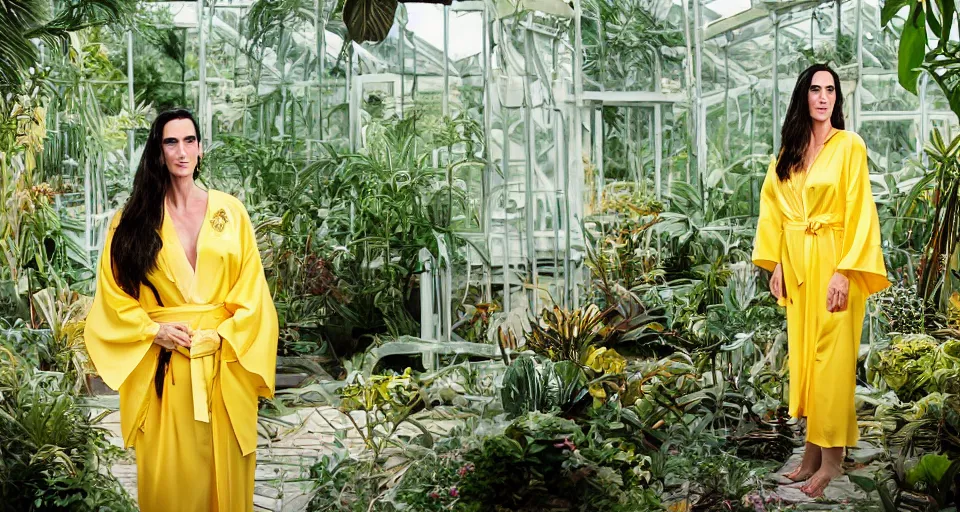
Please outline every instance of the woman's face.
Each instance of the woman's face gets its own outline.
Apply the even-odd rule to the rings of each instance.
[[[819,71],[814,74],[808,93],[808,101],[810,116],[816,122],[825,122],[831,119],[836,101],[836,86],[832,74],[826,71]]]
[[[195,126],[190,119],[172,119],[164,125],[161,143],[164,163],[172,176],[179,178],[192,177],[202,152],[202,147],[197,137]]]

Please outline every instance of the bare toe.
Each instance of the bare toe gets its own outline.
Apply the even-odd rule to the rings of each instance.
[[[786,477],[786,478],[794,482],[798,482],[806,480],[812,475],[814,474],[814,471],[806,469],[802,467],[797,467],[792,471],[783,475]]]
[[[823,466],[817,471],[800,490],[812,498],[816,498],[822,496],[825,490],[831,482],[834,479],[842,474],[842,470],[838,467],[834,468]]]

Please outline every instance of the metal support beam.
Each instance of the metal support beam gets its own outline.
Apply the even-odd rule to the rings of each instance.
[[[484,1],[482,14],[483,26],[482,32],[483,46],[482,53],[484,78],[483,83],[483,119],[485,162],[481,184],[483,196],[481,216],[482,227],[485,238],[488,254],[492,245],[491,230],[492,222],[491,218],[492,210],[490,199],[492,192],[492,178],[496,171],[494,167],[492,136],[492,122],[493,106],[492,88],[494,84],[492,71],[491,34],[491,23],[488,4]],[[492,285],[492,268],[487,268],[485,283],[485,302],[492,302],[493,298]],[[489,267],[484,259],[484,266]]]
[[[206,25],[205,21],[206,11],[206,0],[198,0],[197,7],[197,22],[199,45],[199,72],[198,105],[198,114],[203,131],[201,135],[209,140],[212,136],[208,128],[212,124],[209,120],[209,114],[207,104],[206,41]]]
[[[572,71],[573,75],[575,104],[578,108],[583,106],[584,95],[583,86],[583,47],[582,24],[582,5],[581,0],[574,0],[574,27],[575,33],[573,59],[573,67]],[[580,137],[580,134],[571,134],[571,138],[572,136]]]
[[[406,32],[405,25],[401,25],[398,32],[399,36],[399,50],[398,55],[399,59],[400,89],[399,117],[403,119],[405,108],[405,86],[406,82],[405,55],[405,46]]]
[[[779,128],[780,124],[779,85],[779,68],[780,44],[780,19],[775,12],[771,15],[774,25],[774,49],[772,75],[773,89],[772,115],[773,119],[773,154],[778,155],[780,147],[780,132]]]
[[[684,28],[684,37],[687,60],[687,64],[684,68],[686,81],[685,88],[687,92],[688,118],[688,124],[687,129],[689,138],[691,145],[695,145],[696,135],[696,125],[699,117],[697,113],[694,86],[694,80],[691,63],[693,62],[694,56],[691,44],[689,0],[681,0],[682,6],[682,16]],[[686,170],[685,182],[691,183],[691,165],[690,158],[686,158]],[[691,148],[692,153],[695,148]]]
[[[135,116],[134,112],[136,108],[134,92],[133,36],[132,30],[128,30],[126,34],[127,44],[127,72],[128,106],[129,115],[132,120]],[[134,129],[128,129],[127,134],[128,166],[131,172],[135,172],[136,166],[134,159],[135,144]]]
[[[704,198],[704,204],[706,204],[707,193],[704,180],[707,172],[707,145],[706,126],[707,122],[706,111],[703,105],[703,68],[702,64],[703,40],[703,25],[701,0],[694,0],[694,17],[695,69],[695,82],[696,132],[697,181],[700,195]]]
[[[326,138],[323,130],[324,116],[323,101],[324,73],[326,52],[325,43],[325,31],[326,18],[323,7],[324,3],[322,0],[315,0],[315,23],[317,66],[317,83],[318,87],[317,100],[317,115],[315,121],[317,127],[318,139],[322,140]]]
[[[855,16],[856,66],[856,83],[854,93],[854,101],[852,111],[852,125],[854,131],[859,132],[864,88],[863,83],[864,70],[863,63],[863,55],[864,49],[862,33],[863,33],[863,23],[862,0],[856,0]]]
[[[442,98],[442,112],[445,117],[450,117],[450,112],[449,104],[450,88],[449,65],[450,60],[449,53],[449,6],[445,5],[443,9],[443,88],[444,92]]]
[[[537,152],[532,109],[533,105],[531,82],[537,75],[531,63],[534,57],[533,47],[534,43],[533,35],[530,31],[524,30],[524,78],[523,82],[524,102],[523,112],[524,118],[524,139],[526,144],[525,159],[524,212],[528,278],[532,284],[533,290],[530,302],[532,312],[538,312],[539,296],[535,232],[535,221],[538,214],[534,197],[536,173],[534,171]],[[533,12],[528,12],[527,16],[528,22],[532,23]]]
[[[662,165],[663,139],[662,116],[662,104],[656,104],[653,106],[654,154],[654,180],[655,196],[658,200],[662,199]],[[654,88],[655,92],[660,92],[661,88],[662,70],[662,63],[659,54],[655,54],[654,65]]]
[[[654,91],[583,91],[581,104],[585,102],[601,103],[608,106],[635,106],[683,103],[689,100],[684,93],[664,93],[656,90]]]
[[[927,132],[929,125],[927,101],[927,91],[929,83],[929,73],[923,73],[920,78],[919,85],[920,119],[919,125],[917,128],[917,157],[923,160],[924,156],[923,147],[927,139]]]
[[[344,43],[349,45],[347,49],[346,70],[345,92],[344,103],[349,103],[352,101],[353,62],[354,51],[354,42]],[[354,115],[349,115],[348,124],[348,128],[349,146],[351,151],[356,151],[358,143],[356,135],[358,122]]]

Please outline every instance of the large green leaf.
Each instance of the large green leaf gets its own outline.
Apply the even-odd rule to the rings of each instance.
[[[951,465],[951,461],[946,455],[938,454],[925,454],[916,465],[907,472],[907,483],[912,486],[916,486],[920,482],[934,483],[938,482],[949,469]]]
[[[947,42],[950,40],[954,16],[956,11],[956,7],[955,0],[939,0],[938,3],[940,7],[942,23],[942,28],[940,34],[939,48],[941,51],[946,49]]]
[[[942,26],[938,18],[937,9],[933,8],[933,2],[930,2],[926,9],[925,8],[926,21],[931,31],[935,34],[941,34]]]
[[[893,17],[904,7],[911,4],[912,2],[916,2],[916,0],[888,0],[884,2],[881,13],[881,26],[886,26]]]
[[[925,22],[925,13],[921,4],[917,3],[912,6],[910,14],[903,28],[898,55],[898,74],[900,85],[912,93],[917,95],[917,81],[921,72],[920,67],[923,63],[926,51],[927,36]]]
[[[343,19],[348,31],[351,40],[358,42],[370,41],[375,43],[383,41],[387,36],[393,24],[398,5],[397,0],[345,0],[343,11]]]

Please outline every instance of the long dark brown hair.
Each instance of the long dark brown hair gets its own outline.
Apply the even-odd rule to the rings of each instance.
[[[845,126],[843,114],[843,96],[839,77],[837,73],[825,64],[815,64],[801,73],[795,86],[781,132],[782,145],[776,167],[778,178],[782,181],[788,180],[793,170],[801,166],[812,135],[813,121],[809,111],[808,94],[814,76],[817,72],[824,71],[829,72],[833,77],[836,94],[836,99],[831,118],[832,127],[843,130]]]
[[[134,180],[132,192],[123,209],[121,218],[113,236],[110,256],[115,280],[124,291],[134,298],[139,299],[141,285],[148,286],[160,302],[156,289],[147,278],[148,273],[155,269],[157,255],[162,246],[160,231],[163,215],[163,204],[170,180],[170,175],[162,157],[162,143],[164,127],[169,121],[179,119],[190,119],[195,127],[198,144],[200,140],[200,130],[197,121],[189,111],[181,109],[162,112],[152,124]],[[200,174],[200,159],[193,174],[195,180]]]

